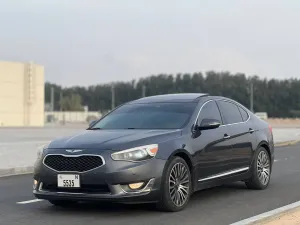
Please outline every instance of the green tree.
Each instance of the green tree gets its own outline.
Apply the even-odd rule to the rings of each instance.
[[[83,111],[83,106],[81,104],[81,96],[78,94],[71,94],[71,96],[67,96],[62,98],[60,102],[60,106],[63,111]]]
[[[233,74],[227,71],[220,72],[212,71],[207,71],[206,73],[196,72],[192,74],[185,73],[176,75],[166,74],[151,75],[140,79],[127,82],[115,82],[115,106],[137,99],[142,97],[144,85],[146,88],[146,96],[149,96],[161,94],[191,92],[206,93],[212,95],[223,96],[231,98],[250,108],[250,91],[249,93],[250,82],[253,82],[254,98],[254,112],[262,111],[267,112],[270,117],[299,117],[300,105],[300,79],[287,79],[283,80],[271,79],[261,79],[256,75],[247,77],[242,73]],[[91,111],[106,111],[111,109],[111,105],[112,97],[110,84],[99,84],[86,87],[77,86],[68,88],[62,88],[61,86],[47,82],[45,85],[45,100],[48,104],[51,99],[51,88],[54,87],[54,101],[55,99],[54,109],[59,110],[61,105],[64,110],[82,110],[82,105],[87,105]],[[60,94],[63,93],[62,105],[60,104]]]

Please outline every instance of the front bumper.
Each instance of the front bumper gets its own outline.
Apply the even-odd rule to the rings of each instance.
[[[105,165],[99,168],[86,172],[81,173],[67,172],[57,172],[45,166],[41,160],[36,163],[34,174],[34,179],[38,182],[34,186],[33,193],[36,198],[50,200],[64,200],[87,201],[106,201],[128,203],[155,202],[159,199],[160,193],[161,177],[163,173],[165,162],[164,160],[154,158],[150,160],[136,163],[130,162],[113,161],[110,157],[110,151],[100,153],[105,160]],[[68,188],[57,188],[57,176],[60,174],[75,174],[80,176],[81,188],[76,189]],[[138,182],[144,182],[145,184],[138,190],[130,190],[127,185],[131,183],[136,183]]]
[[[129,193],[124,191],[119,185],[111,185],[110,187],[111,193],[84,193],[79,191],[77,192],[68,192],[68,190],[62,191],[53,191],[43,190],[43,182],[40,183],[38,189],[34,189],[33,192],[34,196],[39,199],[54,200],[64,200],[87,201],[108,201],[113,202],[132,203],[155,202],[159,199],[159,190],[154,188],[155,179],[153,177],[147,184],[144,189],[140,191],[134,192]]]

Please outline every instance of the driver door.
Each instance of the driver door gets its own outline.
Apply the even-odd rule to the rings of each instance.
[[[231,142],[228,138],[228,131],[226,126],[222,126],[222,120],[219,109],[215,101],[212,100],[205,103],[200,111],[197,123],[199,127],[203,121],[207,121],[212,120],[220,122],[221,126],[217,127],[218,128],[207,129],[199,131],[199,135],[193,139],[193,145],[196,151],[196,157],[195,157],[197,165],[196,166],[197,180],[200,182],[211,181],[218,178],[223,173],[227,171],[231,167],[229,165],[232,148]]]

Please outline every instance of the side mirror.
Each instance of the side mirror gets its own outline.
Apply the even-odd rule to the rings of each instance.
[[[90,127],[94,125],[97,121],[98,120],[92,120],[91,122],[90,120],[89,127]]]
[[[218,120],[214,119],[203,119],[200,124],[200,125],[197,126],[197,129],[200,130],[205,130],[214,129],[218,128],[221,124],[222,123]]]

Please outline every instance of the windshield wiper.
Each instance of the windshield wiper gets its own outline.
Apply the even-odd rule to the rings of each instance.
[[[86,130],[101,130],[103,128],[89,128]]]

